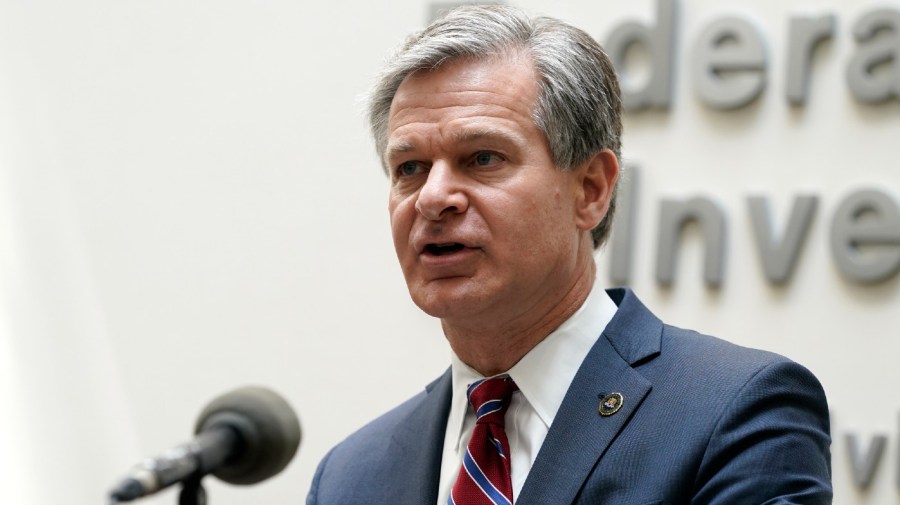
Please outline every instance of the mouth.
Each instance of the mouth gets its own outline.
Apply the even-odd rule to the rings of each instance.
[[[432,243],[426,244],[423,252],[431,255],[440,256],[454,253],[464,249],[466,245],[456,242],[449,242],[445,243]]]

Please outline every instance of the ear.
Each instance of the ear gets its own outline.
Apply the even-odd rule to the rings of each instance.
[[[589,231],[596,227],[605,216],[607,212],[619,174],[619,164],[616,156],[610,149],[602,149],[576,169],[579,184],[576,202],[576,224],[580,230]]]

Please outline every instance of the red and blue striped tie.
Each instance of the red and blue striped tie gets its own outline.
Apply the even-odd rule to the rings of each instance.
[[[509,454],[509,443],[504,429],[505,422],[504,417],[512,395],[517,388],[514,382],[507,377],[496,377],[475,382],[468,387],[467,396],[476,414],[476,423],[464,457],[462,467],[448,499],[448,505],[511,505],[513,500]]]

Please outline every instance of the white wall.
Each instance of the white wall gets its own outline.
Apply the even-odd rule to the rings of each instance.
[[[282,475],[250,489],[209,482],[212,503],[302,503],[316,464],[326,450],[357,427],[415,392],[445,368],[448,354],[438,325],[411,305],[392,252],[385,208],[387,183],[371,150],[360,99],[389,50],[427,19],[428,4],[422,1],[368,2],[225,1],[51,0],[26,2],[0,1],[0,503],[46,504],[99,503],[112,482],[138,460],[187,439],[197,413],[212,397],[245,383],[265,384],[284,394],[299,412],[305,436],[299,455]],[[853,49],[850,25],[874,4],[857,1],[682,1],[676,95],[673,110],[628,116],[624,156],[643,168],[634,288],[665,320],[782,353],[807,365],[823,380],[833,408],[835,503],[885,504],[897,501],[899,404],[894,386],[900,379],[895,357],[900,350],[900,279],[864,287],[843,281],[827,250],[829,223],[837,203],[852,190],[869,185],[900,194],[896,163],[900,133],[900,100],[874,108],[854,102],[842,74]],[[756,18],[769,43],[772,80],[757,103],[737,112],[713,112],[694,98],[686,62],[700,26],[729,11]],[[713,194],[728,212],[729,236],[725,284],[710,291],[701,284],[699,246],[690,241],[683,252],[676,285],[664,290],[652,280],[659,199]],[[755,255],[744,198],[753,192],[771,196],[777,216],[786,216],[792,197],[801,192],[817,193],[823,201],[794,279],[782,289],[767,285]],[[837,13],[837,37],[816,57],[811,98],[805,109],[791,109],[784,100],[787,18],[792,12]],[[601,39],[625,18],[653,19],[656,2],[578,2],[521,1],[518,5],[572,21]],[[889,435],[890,444],[870,492],[854,489],[844,438],[846,432]],[[171,491],[145,503],[174,503]],[[600,256],[602,282],[607,260]]]

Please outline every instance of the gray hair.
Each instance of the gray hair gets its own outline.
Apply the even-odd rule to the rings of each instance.
[[[533,115],[535,123],[547,138],[553,161],[560,170],[569,170],[581,164],[602,149],[609,149],[619,158],[621,149],[622,107],[620,89],[613,65],[599,44],[585,32],[554,18],[544,17],[532,18],[519,8],[501,5],[458,7],[420,32],[411,35],[389,60],[370,96],[369,119],[378,154],[386,171],[384,155],[388,139],[388,119],[393,98],[402,81],[416,70],[435,70],[448,61],[463,58],[480,60],[508,56],[522,51],[531,58],[539,78],[539,93]],[[606,216],[592,231],[593,246],[598,249],[608,237],[615,208],[616,195],[614,190]]]

